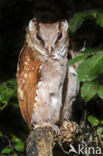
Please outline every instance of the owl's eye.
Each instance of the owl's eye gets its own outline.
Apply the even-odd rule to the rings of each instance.
[[[61,32],[58,36],[57,41],[61,39],[62,38],[62,34]]]
[[[37,39],[40,41],[42,41],[43,40],[40,35],[36,34]]]

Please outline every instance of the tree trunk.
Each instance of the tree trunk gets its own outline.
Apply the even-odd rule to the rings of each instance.
[[[53,156],[52,152],[53,144],[53,139],[54,133],[51,127],[46,127],[42,128],[38,128],[32,131],[31,132],[27,140],[27,156]]]
[[[61,145],[67,143],[72,143],[78,139],[74,137],[76,136],[75,135],[79,132],[78,129],[78,125],[74,122],[64,121],[63,124],[60,129],[60,135],[58,136],[53,135],[55,134],[52,128],[50,127],[48,127],[38,128],[32,131],[31,132],[27,140],[27,155],[25,156],[53,156],[53,147],[59,142]]]

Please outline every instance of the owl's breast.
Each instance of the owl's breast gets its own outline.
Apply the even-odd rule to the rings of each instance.
[[[62,105],[62,95],[63,85],[66,73],[66,71],[67,67],[66,66],[64,71],[64,67],[60,66],[61,65],[57,62],[50,63],[52,62],[48,63],[46,63],[41,65],[41,75],[40,80],[38,84],[37,95],[35,98],[35,102],[34,111],[32,117],[32,122],[39,123],[44,121],[46,122],[47,120],[52,122],[55,123],[59,121],[60,114],[60,110]]]

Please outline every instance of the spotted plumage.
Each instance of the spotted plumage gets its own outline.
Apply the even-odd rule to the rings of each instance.
[[[68,81],[68,72],[67,64],[68,60],[67,57],[69,40],[68,39],[68,23],[66,20],[57,22],[55,23],[47,24],[38,22],[36,19],[32,19],[29,23],[27,30],[25,43],[20,53],[18,61],[17,76],[18,92],[18,96],[21,112],[23,116],[24,119],[27,123],[30,128],[42,127],[48,125],[52,127],[57,131],[58,127],[57,125],[60,125],[62,120],[64,119],[68,119],[70,116],[68,109],[69,111],[69,96],[67,95],[69,88],[70,87],[64,87],[64,85],[69,85],[67,84],[69,83],[64,81]],[[66,111],[66,114],[63,113]]]

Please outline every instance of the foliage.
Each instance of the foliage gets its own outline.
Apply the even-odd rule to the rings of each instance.
[[[15,79],[11,79],[11,80],[6,81],[0,84],[0,111],[2,111],[11,105],[14,108],[18,109],[19,107],[17,100],[17,89],[16,81]],[[4,136],[2,132],[0,132],[0,139],[5,140],[6,140],[7,144],[0,152],[0,154],[4,155],[5,156],[9,155],[14,156],[19,156],[25,152],[25,143],[19,138],[13,134],[10,134],[13,132],[8,132],[9,134],[7,135],[6,133]],[[25,134],[27,131],[27,129],[25,129],[25,125],[19,125],[21,126],[21,130],[23,129]],[[18,124],[20,123],[15,123]],[[15,98],[16,100],[14,100]]]
[[[103,47],[96,47],[98,48],[93,48],[87,49],[81,52],[78,52],[79,56],[78,56],[71,60],[68,64],[69,66],[76,63],[80,61],[79,65],[77,69],[77,74],[79,83],[80,82],[84,82],[81,89],[81,96],[84,100],[86,103],[90,100],[97,94],[101,97],[99,98],[103,98],[103,89],[102,85],[100,85],[98,81],[97,81],[100,74],[103,73]],[[70,22],[70,32],[73,33],[77,30],[84,21],[92,17],[93,18],[95,19],[97,24],[101,27],[103,28],[103,13],[99,12],[95,10],[88,10],[90,11],[76,13],[73,17]]]
[[[3,134],[4,133],[0,132],[2,135],[1,137],[0,135],[0,140],[2,138],[6,140],[6,142],[8,142],[7,146],[3,148],[0,152],[0,154],[3,154],[5,156],[10,156],[8,155],[15,156],[20,156],[18,155],[22,152],[23,154],[25,151],[25,145],[23,141],[19,138],[17,137],[13,134],[12,134],[8,137],[7,135],[3,135]]]
[[[95,19],[97,24],[101,27],[103,28],[103,13],[101,12],[99,12],[95,10],[88,10],[90,11],[80,12],[75,14],[70,21],[70,32],[73,33],[77,31],[77,30],[86,19],[94,18]]]
[[[78,56],[69,61],[68,66],[72,65],[73,64],[78,64],[77,73],[78,80],[81,84],[82,82],[81,93],[81,97],[85,102],[86,105],[88,105],[88,102],[94,98],[97,94],[102,100],[103,98],[103,79],[101,74],[103,73],[103,47],[101,46],[99,47],[91,48],[87,48],[83,51],[78,51]],[[90,146],[91,142],[93,147],[93,143],[102,147],[103,147],[103,120],[98,118],[97,117],[92,115],[88,112],[87,111],[87,115],[85,118],[83,132],[83,140],[85,140],[87,144],[89,144]],[[75,14],[72,18],[70,22],[70,33],[72,34],[76,32],[80,27],[82,23],[86,20],[91,19],[95,19],[95,21],[102,29],[103,27],[103,13],[99,12],[95,10],[88,10],[90,11],[80,12]],[[102,83],[102,85],[99,81],[99,77],[101,77]]]
[[[103,65],[103,56],[101,55],[96,55],[94,56],[93,56],[89,58],[84,60],[79,66],[77,70],[78,77],[78,81],[80,82],[91,81],[97,78],[99,74],[101,74],[103,71],[103,67],[102,69]]]
[[[0,106],[0,110],[2,110],[9,105],[8,104],[8,103],[11,98],[17,98],[17,96],[16,89],[17,91],[16,80],[14,79],[10,79],[12,80],[9,80],[5,82],[0,84],[0,103],[2,103]],[[18,106],[18,104],[13,103],[13,105]]]
[[[101,120],[94,116],[90,115],[88,115],[87,117],[88,125],[87,122],[84,126],[82,130],[81,137],[82,135],[82,140],[86,142],[84,143],[86,143],[88,147],[94,147],[94,148],[98,146],[99,148],[100,146],[102,150],[103,142],[103,120]]]
[[[92,80],[94,81],[88,82],[88,81],[83,84],[81,90],[81,97],[85,100],[83,101],[87,102],[95,96],[99,87],[99,84],[97,80]]]
[[[88,118],[89,123],[93,126],[98,126],[99,122],[99,121],[96,117],[89,115]]]

